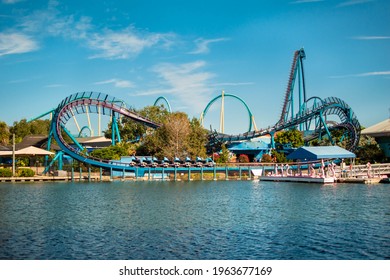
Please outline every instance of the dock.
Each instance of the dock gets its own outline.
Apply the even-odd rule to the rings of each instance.
[[[361,164],[352,168],[342,168],[338,165],[333,172],[322,172],[319,167],[310,173],[308,169],[301,165],[299,170],[296,166],[291,165],[288,172],[286,165],[282,169],[276,170],[275,164],[239,164],[235,163],[221,166],[205,167],[135,167],[130,170],[114,171],[93,170],[89,168],[86,170],[82,170],[58,171],[48,175],[37,175],[33,177],[0,177],[0,182],[98,182],[121,181],[177,181],[230,180],[252,180],[282,182],[295,182],[325,184],[346,183],[376,184],[389,182],[390,168],[390,164],[373,164],[371,171]]]
[[[297,182],[308,183],[327,184],[331,184],[335,183],[335,178],[331,177],[319,177],[299,176],[260,176],[259,179],[260,181],[264,181],[285,182]]]
[[[361,178],[357,177],[355,178],[337,178],[336,182],[337,181],[339,183],[355,183],[372,184],[377,184],[382,182],[384,178],[380,177],[366,178]]]
[[[10,182],[14,183],[25,182],[67,182],[76,181],[80,182],[85,181],[83,182],[98,181],[110,181],[110,180],[109,176],[103,176],[101,179],[100,176],[92,176],[75,177],[73,178],[69,176],[35,176],[33,177],[1,177],[0,179],[0,183]]]

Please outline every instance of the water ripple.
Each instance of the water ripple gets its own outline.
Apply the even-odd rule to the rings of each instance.
[[[242,181],[242,182],[141,182],[127,183],[121,182],[80,184],[76,183],[0,184],[0,259],[292,259],[390,259],[390,253],[390,188],[386,185],[369,186],[363,185],[343,184],[332,186]]]

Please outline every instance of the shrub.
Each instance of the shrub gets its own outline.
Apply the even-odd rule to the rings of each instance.
[[[275,150],[274,151],[273,149],[272,154],[274,157],[275,159],[276,157],[276,162],[280,163],[287,162],[287,159],[284,153],[278,152]]]
[[[261,162],[268,163],[274,162],[273,161],[271,155],[267,154],[263,154],[262,157]]]
[[[12,177],[12,173],[11,169],[7,168],[0,168],[0,177]]]
[[[35,173],[32,169],[24,168],[23,169],[19,169],[18,172],[18,177],[32,177],[36,174]]]
[[[239,155],[238,161],[241,163],[249,163],[249,159],[248,155],[244,154],[240,154],[242,155]]]

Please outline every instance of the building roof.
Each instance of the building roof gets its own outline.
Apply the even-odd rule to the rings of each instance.
[[[54,153],[43,149],[32,146],[28,146],[30,147],[23,148],[19,150],[15,151],[15,155],[31,155],[35,156],[40,155],[54,155]],[[13,152],[12,150],[10,151],[0,151],[0,156],[12,156]]]
[[[101,143],[111,143],[111,139],[109,139],[103,136],[95,136],[93,137],[77,137],[76,140],[81,144]]]
[[[0,145],[0,151],[7,151],[11,150],[11,149],[5,146]]]
[[[271,147],[270,146],[269,144],[264,142],[264,141],[259,140],[257,141],[250,141],[234,142],[228,145],[228,149],[232,151],[255,150],[267,150]]]
[[[390,118],[367,128],[361,131],[361,135],[362,134],[368,135],[373,137],[390,136]]]
[[[32,146],[44,149],[47,149],[48,140],[48,136],[40,135],[28,135],[23,138],[21,142],[15,145],[15,150],[19,150]],[[7,147],[5,146],[0,146],[0,151],[12,151],[12,145],[8,145]],[[59,146],[53,143],[51,143],[51,150],[55,150],[57,151],[61,150]]]
[[[337,146],[316,146],[314,147],[303,147],[299,148],[291,154],[286,157],[289,159],[298,159],[306,161],[307,160],[331,159],[341,158],[354,158],[355,154],[347,150]]]
[[[25,136],[21,142],[15,145],[16,150],[19,150],[31,146],[40,147],[40,148],[47,142],[48,136],[40,135],[27,135],[29,136]]]

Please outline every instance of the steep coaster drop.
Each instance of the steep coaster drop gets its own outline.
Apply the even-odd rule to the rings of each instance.
[[[288,129],[297,129],[303,132],[306,143],[316,139],[321,140],[325,135],[333,146],[337,144],[331,132],[337,130],[341,131],[342,135],[341,140],[344,144],[346,149],[353,151],[357,148],[360,137],[361,126],[356,116],[348,104],[339,98],[335,97],[330,97],[323,99],[315,96],[307,99],[306,94],[303,64],[303,60],[306,56],[304,50],[301,49],[295,52],[283,104],[280,118],[276,124],[264,129],[257,129],[236,135],[231,135],[215,132],[209,134],[210,147],[224,143],[247,140],[266,135],[271,135],[271,143],[275,143],[273,137],[276,132]],[[298,100],[294,100],[294,85],[298,82]],[[206,108],[210,107],[211,101]]]
[[[304,51],[302,49],[295,52],[281,114],[279,121],[274,125],[264,129],[257,129],[254,123],[254,118],[249,108],[244,101],[235,95],[227,94],[226,95],[240,100],[246,107],[250,118],[249,131],[238,135],[229,135],[222,133],[210,132],[209,139],[209,146],[214,146],[222,143],[245,140],[270,134],[273,144],[273,136],[276,132],[287,129],[298,129],[304,132],[304,137],[307,142],[327,136],[332,145],[336,144],[331,132],[337,130],[342,132],[342,140],[348,150],[353,151],[357,148],[360,137],[360,124],[352,109],[342,100],[336,97],[331,97],[323,99],[316,97],[306,98],[305,84],[303,68]],[[48,149],[53,136],[62,150],[62,151],[80,162],[107,169],[125,171],[134,171],[134,167],[121,163],[114,163],[110,161],[94,158],[88,155],[66,127],[67,122],[77,114],[94,113],[111,117],[112,129],[112,143],[120,142],[120,135],[117,120],[121,117],[129,118],[150,128],[158,128],[160,125],[134,112],[121,100],[102,93],[92,92],[80,92],[66,98],[52,111],[53,115],[50,131]],[[298,80],[298,107],[294,102],[294,82]],[[208,109],[220,96],[209,103],[202,115],[202,119]],[[64,140],[64,134],[72,140],[73,146]],[[160,97],[155,103],[161,100],[166,102],[170,111],[170,105],[165,98]]]

